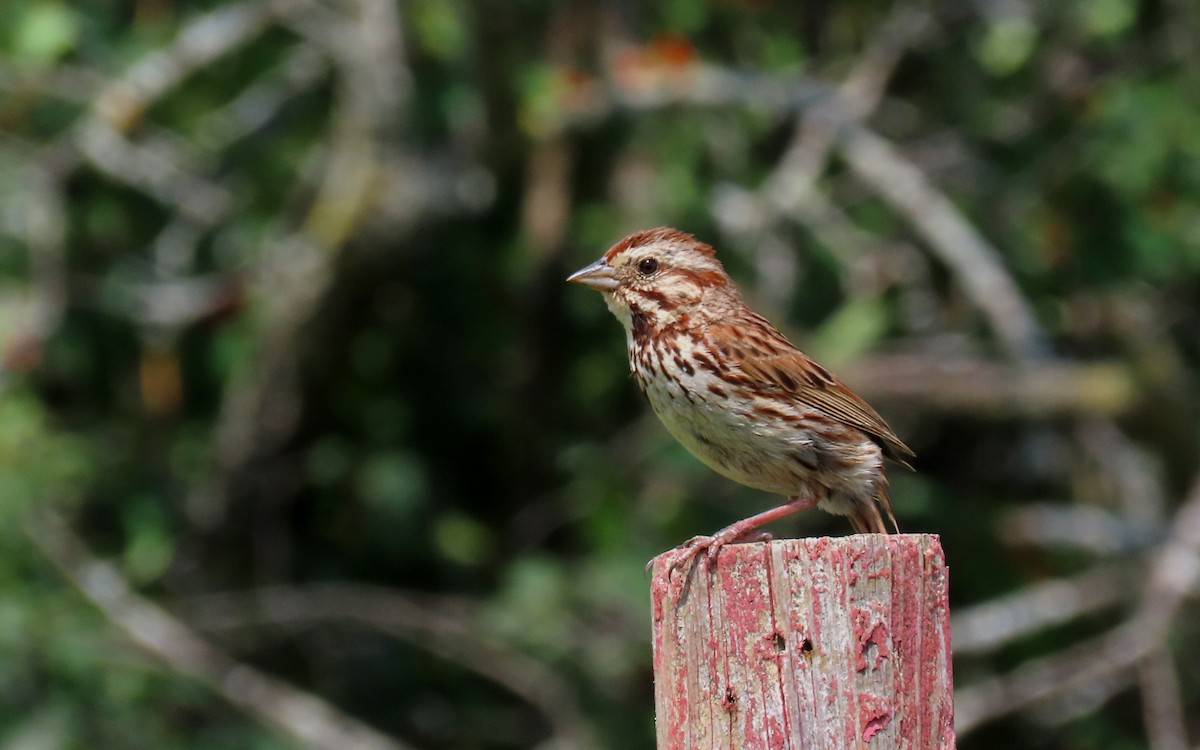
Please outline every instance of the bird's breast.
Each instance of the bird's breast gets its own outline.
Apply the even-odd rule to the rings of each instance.
[[[748,444],[764,439],[771,425],[756,424],[750,402],[716,372],[705,350],[690,336],[681,335],[672,339],[639,343],[632,339],[629,351],[632,374],[655,412],[668,431],[691,453],[715,471],[744,484],[769,491],[782,492],[775,481],[763,481],[770,458],[763,450],[748,450]],[[778,439],[765,441],[778,444]]]
[[[718,473],[748,486],[778,494],[793,495],[808,491],[812,483],[825,484],[873,482],[881,462],[878,449],[864,434],[837,423],[826,424],[828,439],[806,424],[814,415],[770,399],[769,395],[755,394],[752,387],[728,374],[704,344],[685,332],[677,336],[639,341],[630,337],[629,356],[632,374],[665,428],[691,453]],[[835,442],[844,458],[846,444],[861,445],[861,455],[851,452],[852,459],[846,467],[833,464]]]

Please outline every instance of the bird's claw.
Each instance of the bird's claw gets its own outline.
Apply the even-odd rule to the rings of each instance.
[[[689,567],[698,558],[706,568],[715,567],[716,558],[722,543],[717,536],[709,536],[699,535],[678,546],[670,553],[671,557],[668,564],[668,576],[679,570]]]
[[[697,535],[667,553],[670,557],[667,568],[668,577],[679,569],[689,566],[698,558],[707,569],[715,569],[719,553],[725,545],[736,542],[757,542],[770,541],[773,537],[769,532],[758,530],[736,535],[728,533],[724,530],[712,536]],[[647,572],[653,565],[653,559],[647,565]]]

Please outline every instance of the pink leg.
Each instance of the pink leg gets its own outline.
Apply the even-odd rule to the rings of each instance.
[[[751,536],[761,526],[805,509],[813,507],[817,503],[816,499],[794,497],[790,499],[787,503],[736,522],[722,529],[712,536],[697,536],[677,548],[679,555],[671,562],[672,569],[681,567],[703,552],[708,564],[715,564],[720,548],[725,545]],[[759,532],[755,536],[759,539],[764,532]]]

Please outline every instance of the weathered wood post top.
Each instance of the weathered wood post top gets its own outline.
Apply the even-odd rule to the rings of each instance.
[[[670,552],[653,560],[652,594],[657,750],[840,750],[844,748],[934,750],[954,749],[947,569],[938,536],[865,534],[839,538],[790,539],[725,546],[713,569],[701,564],[670,572]]]

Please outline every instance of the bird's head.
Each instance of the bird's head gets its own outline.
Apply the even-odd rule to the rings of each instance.
[[[567,280],[602,291],[609,308],[630,332],[643,325],[655,330],[693,318],[707,310],[716,311],[725,305],[707,303],[738,295],[711,247],[690,235],[671,228],[660,227],[635,233],[615,244],[599,260],[569,276]]]

